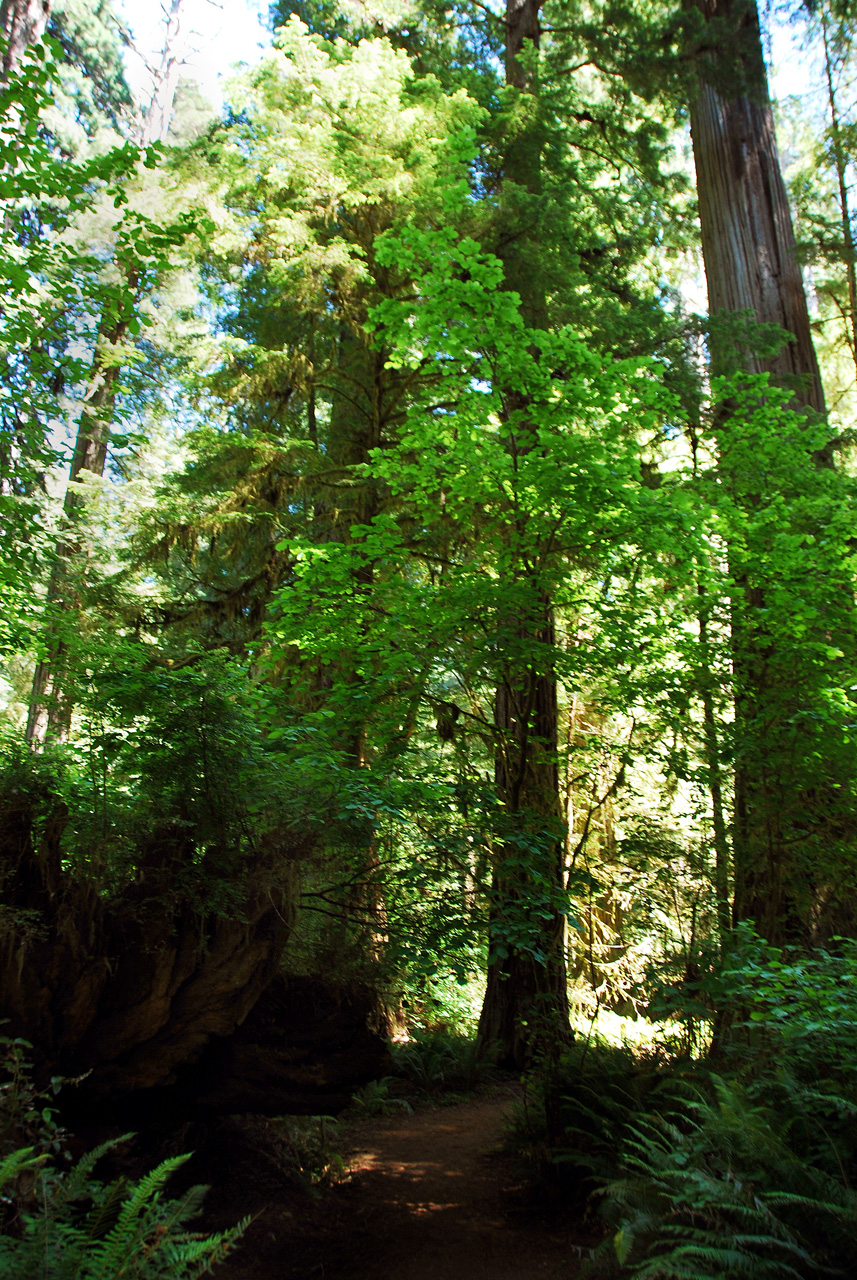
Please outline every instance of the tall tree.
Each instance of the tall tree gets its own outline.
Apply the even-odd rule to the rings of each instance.
[[[69,626],[74,634],[75,593],[69,572],[70,562],[83,550],[75,530],[86,505],[79,488],[82,477],[102,478],[106,466],[111,429],[115,422],[117,395],[121,381],[125,343],[133,326],[139,330],[138,307],[166,262],[163,250],[184,237],[175,224],[167,229],[149,221],[146,234],[143,229],[148,220],[131,214],[131,226],[122,226],[121,218],[114,230],[111,264],[115,278],[108,286],[107,297],[97,328],[90,372],[80,400],[80,409],[63,507],[64,530],[58,542],[47,592],[48,635],[35,669],[26,730],[27,741],[39,746],[50,736],[61,738],[67,734],[74,703],[65,672]],[[162,57],[154,79],[151,102],[143,118],[141,146],[166,139],[181,66],[183,32],[181,26],[182,0],[173,0],[166,24]]]
[[[806,706],[836,674],[815,672],[808,684],[797,676],[794,661],[807,636],[791,637],[776,620],[776,543],[765,544],[759,514],[767,505],[771,474],[746,449],[745,425],[755,417],[747,394],[720,413],[718,445],[725,489],[742,513],[757,549],[754,561],[746,557],[747,534],[736,526],[729,554],[734,580],[732,635],[735,705],[734,919],[751,919],[769,939],[809,938],[820,925],[821,906],[805,893],[820,844],[832,840],[832,809],[845,821],[834,751],[820,754]],[[757,8],[754,0],[701,0],[706,52],[699,58],[699,91],[691,106],[691,126],[696,167],[703,252],[712,321],[712,355],[715,374],[766,375],[789,393],[794,414],[822,416],[825,406],[787,197],[781,174],[768,93]],[[807,580],[835,579],[845,601],[850,590],[842,557],[810,521],[805,559]],[[812,429],[812,418],[794,424],[812,454],[812,464],[827,472],[833,468],[833,453],[824,427]],[[827,619],[819,613],[811,627],[816,644],[844,643],[842,610],[831,603]],[[762,447],[775,459],[778,446],[774,429]],[[785,489],[790,486],[787,468],[774,462]],[[819,901],[829,896],[829,884],[818,884]],[[790,466],[801,465],[792,453]]]
[[[703,252],[711,315],[716,318],[749,315],[755,326],[769,326],[766,350],[758,351],[758,331],[715,337],[715,363],[721,368],[740,351],[739,366],[750,372],[766,371],[792,391],[797,402],[823,414],[826,405],[811,334],[805,292],[796,249],[791,212],[780,165],[766,75],[756,0],[699,0],[705,24],[704,43],[717,49],[698,58],[699,88],[690,109]]]
[[[503,1064],[520,1069],[541,1049],[552,1048],[568,1033],[568,1007],[565,956],[565,918],[561,908],[564,885],[564,841],[561,834],[558,759],[558,696],[554,660],[556,639],[552,603],[538,587],[522,613],[504,619],[505,647],[511,657],[496,693],[494,712],[496,735],[495,786],[510,830],[495,843],[487,984],[478,1033],[484,1044],[494,1046]],[[536,231],[542,194],[541,167],[543,132],[538,93],[539,0],[508,0],[506,10],[505,80],[515,99],[504,155],[500,210],[503,267],[506,287],[519,295],[523,317],[532,329],[547,327],[542,251]],[[541,447],[526,394],[508,387],[503,395],[507,448],[514,459]],[[527,900],[534,880],[548,889],[549,919],[540,921],[540,935],[521,944],[506,937],[506,918]],[[522,843],[532,848],[532,866],[521,855]]]

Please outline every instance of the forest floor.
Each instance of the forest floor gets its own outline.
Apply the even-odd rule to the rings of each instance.
[[[527,1178],[502,1146],[504,1122],[516,1093],[514,1086],[502,1086],[488,1096],[355,1122],[340,1130],[339,1143],[348,1172],[341,1181],[300,1206],[290,1196],[284,1204],[270,1204],[252,1224],[241,1246],[219,1274],[230,1280],[416,1280],[573,1280],[580,1267],[570,1228],[542,1211],[527,1193]]]

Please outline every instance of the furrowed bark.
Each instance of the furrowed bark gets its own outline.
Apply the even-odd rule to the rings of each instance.
[[[713,329],[711,341],[712,369],[717,374],[769,374],[773,385],[789,389],[795,414],[824,415],[825,405],[787,196],[781,173],[765,70],[757,8],[753,0],[698,0],[718,53],[703,55],[699,65],[700,86],[690,114],[697,177],[702,244]],[[798,904],[801,848],[824,823],[831,796],[803,782],[800,733],[793,742],[792,725],[801,723],[803,690],[794,688],[794,671],[767,621],[775,581],[760,579],[752,566],[739,568],[737,553],[729,551],[735,590],[731,629],[736,734],[735,801],[733,830],[734,896],[731,922],[749,921],[772,942],[807,940],[816,928],[815,908]],[[753,475],[743,474],[735,496],[751,522],[762,496]],[[758,325],[775,326],[787,335],[777,350],[760,350]],[[730,483],[728,417],[721,426],[721,461],[726,485]],[[834,470],[832,445],[819,447],[811,454],[818,468]],[[722,897],[726,871],[718,854],[718,897]],[[817,639],[828,644],[832,638],[820,630]],[[722,900],[718,912],[725,923]]]

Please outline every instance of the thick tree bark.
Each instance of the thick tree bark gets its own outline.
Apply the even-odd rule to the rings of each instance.
[[[517,666],[511,663],[496,694],[494,716],[498,739],[495,760],[495,783],[508,828],[495,853],[489,933],[490,960],[479,1028],[480,1042],[497,1047],[501,1064],[520,1070],[539,1058],[549,1075],[560,1045],[569,1033],[564,918],[559,905],[564,890],[564,843],[560,837],[561,813],[557,759],[558,735],[557,687],[549,656],[555,645],[552,603],[540,593],[530,616],[500,621],[513,635],[512,647],[528,655]],[[536,97],[537,81],[527,56],[538,49],[540,0],[506,0],[506,82],[532,98],[524,123],[509,141],[504,166],[504,186],[501,204],[501,249],[506,287],[519,293],[526,322],[535,328],[546,325],[546,309],[541,277],[541,249],[533,232],[541,191],[541,136]],[[515,392],[504,395],[509,423],[509,449],[519,456],[534,447],[525,401]]]
[[[43,1073],[75,1076],[90,1072],[86,1089],[106,1096],[170,1083],[180,1065],[195,1061],[211,1036],[228,1036],[242,1022],[276,971],[293,924],[296,896],[288,869],[301,849],[268,847],[254,865],[237,864],[231,886],[236,895],[233,916],[201,915],[183,892],[181,877],[196,852],[186,827],[172,823],[154,832],[137,853],[138,883],[108,900],[86,875],[70,870],[61,843],[69,815],[40,783],[12,781],[0,793],[0,868],[4,913],[0,926],[0,1018],[8,1022],[8,1033],[30,1040]]]
[[[698,0],[719,49],[700,63],[700,92],[691,107],[691,126],[697,175],[702,244],[713,328],[712,363],[715,373],[769,373],[773,383],[792,390],[794,412],[824,414],[824,396],[814,348],[788,201],[781,173],[765,71],[755,0]],[[801,722],[803,690],[795,688],[795,671],[780,642],[774,643],[767,620],[771,582],[751,581],[730,554],[739,597],[733,605],[732,622],[736,752],[733,839],[734,879],[733,922],[749,920],[774,943],[808,938],[814,926],[795,898],[801,892],[800,847],[808,832],[820,827],[829,797],[808,793],[802,774],[800,733],[792,728]],[[751,520],[759,500],[753,475],[742,474],[735,496]],[[758,325],[776,326],[791,335],[774,353],[758,351]],[[816,466],[833,468],[833,451],[827,446],[814,452]],[[718,853],[718,894],[722,896],[726,870]],[[729,484],[728,433],[723,438],[725,483]],[[730,93],[716,86],[730,83]],[[820,631],[818,642],[830,642]],[[706,733],[711,715],[706,707]]]
[[[715,366],[719,369],[740,367],[750,372],[769,372],[776,381],[793,389],[797,402],[822,414],[825,410],[823,390],[810,329],[806,299],[796,248],[791,213],[781,171],[762,52],[758,15],[753,0],[701,0],[706,18],[728,21],[738,44],[737,65],[729,69],[742,80],[742,92],[730,97],[705,79],[718,68],[702,63],[699,95],[691,106],[691,128],[696,169],[703,254],[711,317],[724,317],[748,311],[758,325],[774,325],[792,335],[773,356],[758,356],[743,342],[719,334],[713,338]]]
[[[2,62],[2,74],[0,80],[1,85],[17,67],[26,49],[41,40],[45,32],[50,12],[50,0],[3,0],[0,4],[0,32],[7,43]]]

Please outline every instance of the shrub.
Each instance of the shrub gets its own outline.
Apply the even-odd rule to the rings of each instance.
[[[586,1068],[565,1092],[568,1150],[557,1158],[573,1167],[594,1196],[607,1237],[591,1266],[596,1275],[692,1280],[734,1276],[783,1277],[852,1276],[853,1242],[857,1228],[857,1195],[851,1188],[857,1164],[857,961],[852,943],[843,943],[839,952],[789,953],[770,946],[746,928],[737,929],[725,964],[692,982],[660,992],[662,1011],[714,1019],[713,1050],[708,1062],[676,1061],[650,1070],[634,1056],[593,1048]]]

